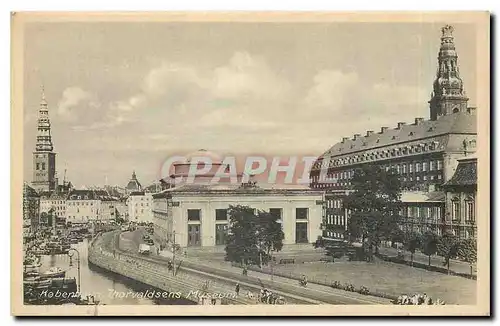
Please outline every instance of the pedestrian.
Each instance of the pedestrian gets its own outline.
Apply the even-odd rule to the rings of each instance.
[[[237,283],[235,289],[236,295],[239,296],[240,287],[239,283]]]

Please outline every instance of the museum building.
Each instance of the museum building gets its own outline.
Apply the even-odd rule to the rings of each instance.
[[[175,234],[175,243],[183,247],[212,247],[223,250],[230,225],[228,213],[229,206],[240,205],[266,211],[277,216],[284,233],[284,246],[296,246],[302,244],[310,245],[321,235],[320,225],[322,220],[322,211],[323,191],[311,189],[306,186],[297,185],[259,184],[253,182],[241,183],[242,174],[237,174],[238,182],[232,183],[223,179],[215,183],[209,182],[215,175],[223,163],[219,155],[205,150],[200,150],[187,156],[187,161],[182,163],[174,164],[174,171],[171,179],[176,180],[174,186],[153,195],[153,219],[158,236],[168,242],[173,243]],[[195,177],[192,183],[183,182],[181,177],[186,175],[187,167],[194,158],[204,157],[209,157],[212,163],[211,172]]]

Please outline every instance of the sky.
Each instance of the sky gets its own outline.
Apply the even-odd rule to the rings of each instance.
[[[436,72],[442,25],[446,23],[215,23],[91,22],[27,23],[25,33],[24,72],[24,178],[29,182],[32,178],[32,153],[35,147],[37,118],[43,84],[48,105],[59,178],[67,171],[67,177],[76,187],[107,184],[125,186],[134,170],[143,186],[161,178],[162,166],[167,157],[205,149],[221,154],[244,155],[248,154],[318,156],[343,138],[370,130],[379,131],[382,126],[395,127],[399,121],[411,123],[415,117],[429,118],[428,102]],[[473,25],[453,24],[460,71],[471,107],[475,105],[476,32]]]

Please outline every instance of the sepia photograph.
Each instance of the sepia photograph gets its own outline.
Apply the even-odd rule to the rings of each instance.
[[[343,315],[463,315],[486,316],[490,315],[490,14],[486,12],[368,13],[57,13],[17,12],[11,14],[12,52],[11,314],[18,316],[50,316]]]

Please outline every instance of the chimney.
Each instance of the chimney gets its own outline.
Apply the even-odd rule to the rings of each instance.
[[[397,127],[397,129],[401,129],[402,127],[403,126],[407,124],[404,122],[398,122]]]
[[[387,131],[388,129],[388,127],[381,127],[381,133],[383,133]]]
[[[354,136],[353,140],[356,140],[360,138],[361,134],[354,134]]]
[[[415,118],[415,125],[420,125],[424,120],[424,118]]]
[[[366,132],[366,137],[367,137],[371,136],[374,132],[375,131],[370,131],[372,130]]]
[[[342,139],[342,143],[344,143],[350,138],[346,137],[343,137]]]

